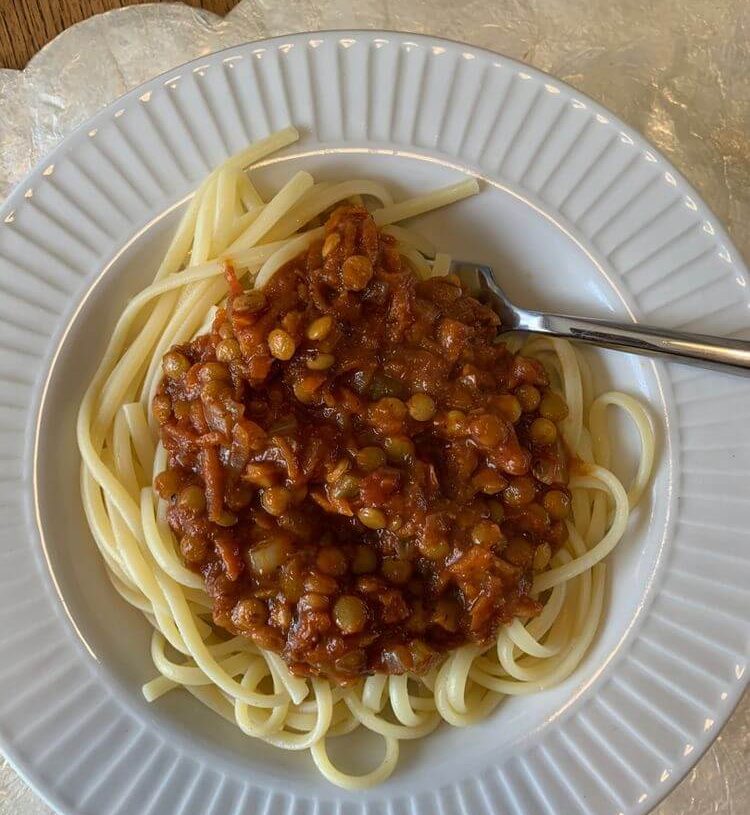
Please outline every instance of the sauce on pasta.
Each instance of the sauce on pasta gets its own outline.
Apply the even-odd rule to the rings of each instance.
[[[150,653],[156,673],[141,689],[149,703],[180,687],[249,736],[284,750],[307,751],[326,780],[350,791],[383,783],[397,768],[401,741],[422,739],[443,723],[466,728],[486,717],[507,696],[526,696],[560,684],[584,659],[604,617],[608,556],[624,536],[630,514],[647,490],[656,448],[648,411],[631,395],[613,390],[598,394],[586,357],[564,339],[506,334],[499,344],[495,317],[466,295],[448,273],[451,259],[410,228],[395,225],[480,192],[474,178],[398,201],[376,180],[318,181],[301,169],[265,201],[245,170],[299,138],[292,126],[250,145],[211,172],[197,189],[152,280],[122,311],[78,412],[77,438],[82,458],[81,495],[87,519],[113,587],[152,627]],[[637,469],[627,489],[612,471],[608,415],[614,406],[628,416],[642,441]],[[385,751],[374,766],[347,773],[328,755],[328,742],[362,728],[383,738]]]
[[[167,519],[178,539],[184,563],[203,576],[217,625],[282,655],[293,673],[347,684],[366,673],[423,674],[447,651],[468,643],[488,644],[512,618],[535,616],[543,605],[530,595],[534,574],[544,571],[567,537],[569,459],[557,426],[569,412],[538,360],[512,353],[497,337],[498,317],[465,293],[454,276],[419,279],[390,236],[380,232],[366,209],[346,204],[329,215],[322,239],[278,271],[263,289],[243,290],[227,263],[230,296],[206,333],[171,349],[163,358],[164,377],[152,403],[169,466],[155,478],[155,489],[169,504]]]

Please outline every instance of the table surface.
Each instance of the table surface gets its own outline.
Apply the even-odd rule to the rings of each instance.
[[[367,27],[414,31],[462,40],[519,58],[562,79],[601,102],[642,133],[690,179],[725,224],[745,257],[750,256],[750,25],[750,3],[741,0],[527,0],[293,0],[188,0],[189,9],[179,4],[140,5],[141,0],[0,0],[0,68],[22,68],[34,53],[64,29],[94,13],[136,5],[65,32],[23,73],[0,71],[0,199],[63,135],[119,94],[157,74],[203,53],[240,42],[300,30]],[[712,747],[682,783],[654,811],[653,815],[743,815],[750,812],[750,696],[746,696]],[[0,757],[0,815],[50,815],[50,811]],[[137,50],[139,42],[159,42],[148,55]],[[221,15],[232,9],[225,20],[199,12],[198,7]]]
[[[22,69],[31,57],[58,34],[72,25],[86,19],[94,14],[143,3],[148,0],[0,0],[0,67]],[[205,9],[224,16],[239,0],[186,0],[187,5]]]

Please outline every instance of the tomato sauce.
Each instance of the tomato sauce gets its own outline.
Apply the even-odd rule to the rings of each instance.
[[[543,570],[566,538],[568,458],[557,427],[568,411],[538,361],[511,353],[498,338],[498,317],[466,294],[455,276],[421,280],[363,207],[347,206],[335,210],[326,222],[324,239],[277,272],[263,290],[242,290],[229,266],[230,295],[208,333],[169,351],[163,360],[164,378],[152,405],[168,455],[169,467],[155,479],[155,489],[169,504],[168,517],[186,564],[204,577],[216,624],[281,654],[296,675],[322,675],[344,684],[368,673],[424,673],[444,652],[466,643],[488,643],[501,624],[538,613],[541,605],[529,595],[534,573]]]

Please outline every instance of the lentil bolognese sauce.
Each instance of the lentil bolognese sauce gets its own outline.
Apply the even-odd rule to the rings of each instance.
[[[112,586],[149,622],[155,675],[141,688],[148,702],[181,687],[251,737],[286,750],[308,750],[321,774],[342,788],[361,789],[384,781],[397,767],[400,740],[423,738],[443,721],[462,728],[485,718],[504,697],[535,693],[564,681],[581,663],[598,630],[604,610],[606,558],[622,537],[630,514],[647,487],[654,456],[654,433],[643,405],[621,391],[594,394],[591,373],[582,353],[564,340],[498,334],[497,317],[465,293],[449,273],[450,259],[409,228],[395,224],[479,192],[473,178],[396,203],[384,185],[367,179],[317,182],[300,171],[265,201],[244,169],[298,138],[289,127],[250,146],[213,171],[197,190],[150,285],[126,304],[78,412],[82,505]],[[608,407],[624,410],[638,432],[642,449],[636,473],[627,491],[610,469]],[[386,750],[374,768],[353,774],[333,765],[326,744],[360,727],[382,736]]]
[[[563,399],[550,389],[542,363],[513,353],[496,341],[498,318],[490,309],[463,293],[457,277],[419,279],[388,235],[381,235],[366,208],[342,205],[328,218],[322,238],[278,271],[262,290],[244,290],[226,264],[232,295],[216,315],[210,332],[172,349],[163,358],[164,379],[152,403],[170,466],[155,478],[156,490],[170,505],[167,516],[187,564],[203,575],[217,625],[282,654],[295,675],[322,675],[343,683],[368,673],[424,673],[442,652],[468,642],[488,644],[500,624],[539,613],[541,604],[529,595],[533,573],[545,569],[568,535],[564,521],[570,510],[566,454],[556,426],[569,412]]]

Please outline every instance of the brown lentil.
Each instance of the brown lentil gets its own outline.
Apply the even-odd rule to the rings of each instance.
[[[515,395],[518,400],[523,412],[527,413],[536,411],[539,406],[541,398],[541,394],[535,386],[528,384],[521,384],[515,391]]]
[[[536,444],[545,445],[553,444],[557,438],[557,426],[549,419],[540,417],[534,420],[530,428],[529,434],[532,442]]]
[[[386,454],[381,448],[374,446],[368,446],[363,448],[356,453],[356,462],[358,467],[366,472],[370,472],[382,466],[386,463]]]
[[[434,400],[428,395],[424,393],[416,393],[410,397],[407,404],[409,415],[416,421],[422,422],[431,420],[434,416],[436,411],[436,406]]]
[[[489,547],[498,545],[503,539],[503,534],[498,524],[487,520],[483,520],[473,527],[471,535],[473,543],[478,546]]]
[[[347,560],[342,550],[333,546],[325,546],[319,550],[316,560],[317,568],[321,570],[325,575],[340,576],[345,574],[348,568]]]
[[[539,409],[541,416],[554,422],[559,422],[566,418],[568,414],[568,407],[563,398],[558,394],[552,391],[548,390],[542,397],[540,402]]]
[[[386,525],[387,522],[386,517],[382,511],[376,508],[370,507],[360,509],[357,515],[361,523],[368,528],[375,530],[383,529]]]
[[[186,374],[190,367],[190,362],[183,354],[178,351],[169,351],[164,357],[162,363],[162,368],[165,376],[169,379],[175,380]]]
[[[283,329],[274,329],[269,333],[267,343],[272,356],[284,361],[290,360],[294,354],[296,349],[295,344],[291,336]]]
[[[503,500],[506,505],[513,507],[520,507],[531,503],[534,499],[536,494],[536,490],[533,479],[525,476],[521,476],[513,479],[509,485],[503,490]]]
[[[339,629],[346,635],[358,633],[363,630],[367,620],[367,612],[366,607],[362,600],[358,597],[353,595],[343,595],[336,602],[333,608],[334,619]]]
[[[357,476],[347,473],[339,477],[333,485],[331,489],[332,495],[337,498],[353,498],[359,493],[360,485],[360,480]]]
[[[223,380],[227,380],[231,377],[226,366],[220,362],[206,362],[199,367],[198,374],[198,378],[201,382],[206,383],[214,382]]]
[[[326,370],[335,364],[335,357],[331,354],[325,353],[321,353],[307,360],[305,365],[312,370]]]
[[[522,407],[518,397],[510,394],[504,394],[494,398],[493,403],[494,407],[500,412],[503,417],[513,424],[518,422],[522,413]]]
[[[310,340],[317,341],[325,339],[330,332],[333,326],[333,318],[329,315],[324,315],[314,320],[307,328],[306,335]]]
[[[260,501],[263,509],[271,515],[277,517],[283,514],[287,509],[290,503],[291,497],[289,490],[282,486],[270,486],[261,493]]]
[[[178,502],[180,506],[195,513],[199,513],[204,511],[206,506],[206,500],[204,490],[196,485],[191,485],[184,488],[180,493],[178,498]]]
[[[414,444],[411,439],[405,436],[396,436],[394,437],[387,437],[384,441],[384,446],[387,457],[393,461],[400,462],[404,462],[414,455],[415,449]]]
[[[565,493],[559,490],[550,490],[545,494],[542,502],[545,509],[553,520],[561,520],[567,518],[570,513],[571,504],[569,496]]]
[[[225,363],[240,357],[241,353],[239,344],[236,339],[227,338],[218,343],[216,350],[216,355],[218,360]]]
[[[473,418],[469,421],[468,428],[469,433],[476,443],[483,447],[490,448],[495,447],[505,440],[508,435],[508,429],[505,423],[495,415],[489,413],[485,413]]]

